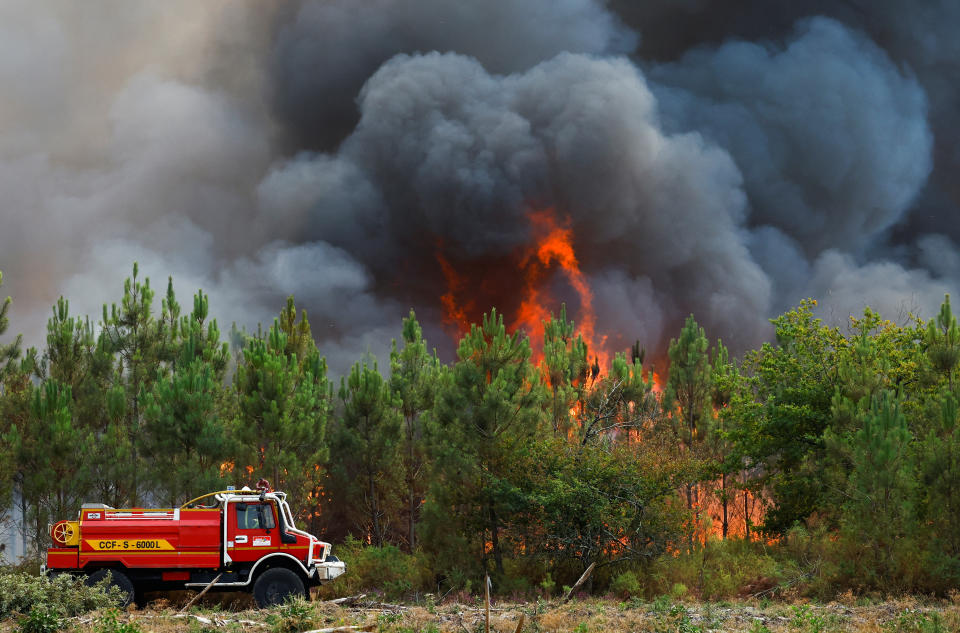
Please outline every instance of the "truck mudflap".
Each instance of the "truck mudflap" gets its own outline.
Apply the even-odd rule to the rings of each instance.
[[[315,563],[316,574],[315,579],[321,582],[332,580],[345,573],[346,569],[346,565],[343,561],[337,560],[332,556],[328,556],[326,561],[322,563]]]

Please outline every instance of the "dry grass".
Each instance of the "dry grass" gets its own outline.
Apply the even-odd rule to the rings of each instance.
[[[839,601],[826,604],[789,603],[675,603],[662,599],[652,603],[635,600],[625,602],[603,599],[579,601],[566,605],[540,601],[533,603],[494,603],[491,612],[491,630],[497,633],[514,633],[521,614],[525,616],[525,633],[596,633],[601,632],[706,633],[710,631],[744,633],[942,633],[960,631],[960,599],[937,601],[908,598],[871,603],[851,596],[842,596]],[[340,626],[364,626],[379,633],[484,633],[484,614],[477,603],[464,604],[381,606],[375,605],[347,608],[320,602],[287,606],[265,611],[228,609],[208,606],[191,611],[191,617],[179,616],[169,601],[158,600],[145,610],[121,612],[96,612],[68,621],[66,629],[82,633],[102,633],[236,631],[290,632]],[[2,633],[17,631],[16,621],[0,623]],[[117,625],[133,625],[120,630]]]

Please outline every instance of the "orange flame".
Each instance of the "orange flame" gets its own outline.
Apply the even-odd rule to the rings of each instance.
[[[595,330],[596,317],[593,307],[593,293],[580,267],[573,246],[573,233],[568,220],[563,226],[559,223],[552,208],[530,213],[530,221],[535,241],[534,245],[525,252],[520,265],[525,272],[526,285],[520,308],[513,323],[514,329],[524,327],[536,346],[543,340],[544,323],[551,315],[546,303],[554,303],[541,289],[543,280],[551,265],[556,264],[578,296],[579,302],[579,331],[587,345],[590,353],[599,357],[602,368],[608,366],[609,355],[604,348],[607,336],[597,337]]]
[[[515,331],[522,328],[530,338],[535,362],[539,362],[544,332],[544,321],[550,318],[551,306],[560,305],[545,286],[553,274],[559,271],[576,294],[579,306],[576,311],[578,330],[587,344],[591,363],[596,357],[602,369],[608,367],[611,354],[605,348],[607,337],[596,334],[596,317],[593,305],[593,293],[579,263],[574,247],[574,235],[568,220],[560,221],[552,208],[529,213],[532,243],[512,256],[505,258],[493,258],[480,264],[471,261],[462,268],[454,266],[442,253],[443,243],[437,242],[436,257],[448,289],[441,297],[445,323],[453,328],[458,338],[467,332],[471,322],[478,321],[477,307],[482,305],[483,310],[495,305],[504,314],[510,330]],[[521,288],[507,288],[503,286],[518,278],[522,280]]]
[[[471,326],[465,308],[457,304],[456,296],[463,291],[466,285],[466,280],[459,276],[454,268],[441,253],[438,246],[436,256],[444,276],[448,290],[441,297],[441,301],[444,311],[444,322],[457,328],[459,334],[465,333]]]

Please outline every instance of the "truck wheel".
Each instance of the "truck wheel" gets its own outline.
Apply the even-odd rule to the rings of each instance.
[[[305,596],[306,594],[303,582],[297,574],[287,568],[273,568],[265,571],[255,581],[253,589],[253,596],[258,607],[264,608],[281,604],[293,596]]]
[[[133,583],[127,575],[116,569],[101,569],[91,574],[85,579],[85,583],[90,586],[96,585],[109,575],[111,579],[108,586],[118,588],[121,592],[123,596],[122,606],[126,606],[134,602],[136,591]]]

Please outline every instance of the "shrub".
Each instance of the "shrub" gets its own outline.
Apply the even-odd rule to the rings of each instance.
[[[419,553],[409,554],[392,545],[381,547],[368,546],[349,536],[345,542],[337,548],[336,555],[346,563],[348,572],[329,587],[338,594],[348,595],[366,591],[379,591],[388,599],[398,599],[415,591],[429,590],[431,575],[427,568],[423,555]],[[322,587],[320,596],[328,595]]]
[[[0,619],[7,619],[14,613],[29,614],[34,610],[43,608],[62,617],[70,617],[98,609],[121,604],[122,597],[119,590],[107,587],[105,583],[91,587],[84,584],[83,580],[66,575],[61,575],[52,579],[16,572],[14,573],[0,573]],[[39,610],[37,618],[42,617]]]
[[[63,619],[57,611],[48,605],[42,604],[38,604],[31,608],[27,616],[23,617],[18,624],[18,631],[21,633],[55,633],[59,631],[63,628]]]
[[[319,623],[318,614],[311,604],[301,597],[295,597],[278,607],[268,620],[273,624],[272,630],[276,633],[295,633],[315,628]]]
[[[631,571],[627,571],[616,576],[610,584],[610,591],[617,595],[625,598],[639,594],[641,590],[641,586],[636,574]]]
[[[136,623],[123,621],[118,618],[118,613],[115,609],[111,609],[103,614],[97,621],[95,628],[96,633],[142,633],[142,629]]]

